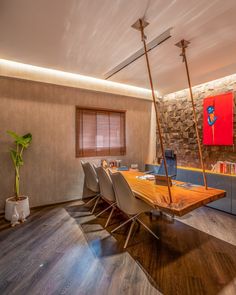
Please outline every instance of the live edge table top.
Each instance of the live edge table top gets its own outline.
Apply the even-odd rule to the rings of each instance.
[[[123,171],[121,172],[129,184],[136,197],[137,197],[148,203],[155,208],[162,210],[173,215],[182,216],[192,211],[193,210],[206,204],[224,197],[227,193],[223,190],[212,188],[205,189],[205,186],[194,186],[194,185],[190,188],[181,187],[176,185],[172,185],[171,188],[172,202],[170,205],[169,198],[168,187],[166,186],[155,185],[154,180],[145,180],[137,178],[137,176],[141,176],[145,174],[140,172],[134,171]],[[173,182],[177,184],[181,184],[184,182],[177,181]]]

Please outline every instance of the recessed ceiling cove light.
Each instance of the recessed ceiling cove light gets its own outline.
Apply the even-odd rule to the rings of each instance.
[[[83,75],[46,68],[12,61],[3,59],[0,59],[0,75],[24,79],[29,80],[49,83],[61,85],[96,91],[128,96],[147,99],[151,99],[151,91],[148,89],[120,83],[105,80]]]

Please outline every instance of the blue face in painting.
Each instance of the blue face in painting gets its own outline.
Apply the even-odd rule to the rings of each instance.
[[[214,113],[215,108],[213,107],[215,106],[208,106],[207,109],[208,114],[210,114]]]
[[[208,118],[207,119],[209,125],[212,126],[214,125],[217,119],[217,115],[216,117],[214,113],[215,111],[215,107],[211,105],[207,107]]]

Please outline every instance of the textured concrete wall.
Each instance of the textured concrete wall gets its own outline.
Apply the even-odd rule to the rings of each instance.
[[[189,89],[166,95],[164,98],[160,100],[160,105],[162,125],[164,136],[164,141],[165,147],[173,148],[177,154],[178,160],[178,165],[192,167],[200,167],[200,164],[198,154],[198,149],[194,125],[193,124],[192,107],[189,95]],[[210,96],[230,92],[236,92],[236,75],[234,75],[229,77],[198,86],[194,87],[193,90],[194,98],[197,112],[198,124],[201,139],[202,139],[203,123],[203,99]],[[212,164],[219,160],[234,161],[236,162],[235,146],[203,146],[203,153],[207,168],[210,169]],[[236,127],[234,123],[234,133],[236,135]],[[234,122],[236,121],[236,113],[234,113]],[[161,156],[159,148],[158,150],[158,156]],[[236,138],[234,135],[234,144],[236,143]]]
[[[14,174],[8,150],[12,141],[6,133],[7,130],[12,130],[20,134],[31,132],[33,136],[33,143],[24,155],[25,164],[21,172],[22,183],[21,192],[30,196],[30,206],[35,206],[69,200],[82,197],[83,175],[79,159],[75,157],[75,105],[127,110],[126,121],[127,154],[121,158],[125,164],[138,163],[141,168],[147,160],[149,149],[153,150],[153,141],[149,142],[151,126],[151,115],[152,107],[151,102],[139,99],[93,92],[67,87],[10,78],[0,77],[0,211],[4,208],[4,199],[13,194]],[[88,160],[99,161],[98,157]]]

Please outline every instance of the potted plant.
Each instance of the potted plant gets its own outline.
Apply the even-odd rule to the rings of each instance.
[[[14,166],[15,174],[15,195],[7,199],[6,198],[5,211],[5,219],[11,221],[14,225],[18,223],[18,219],[22,221],[30,214],[29,201],[28,197],[20,194],[20,168],[24,165],[23,158],[23,151],[28,148],[32,140],[32,134],[28,133],[22,136],[17,135],[16,133],[11,131],[6,131],[14,140],[15,148],[10,148],[10,155]]]

